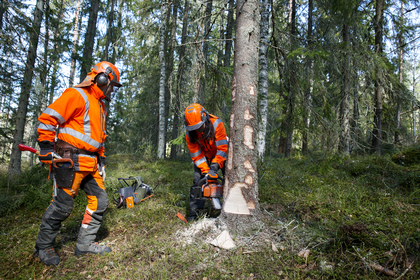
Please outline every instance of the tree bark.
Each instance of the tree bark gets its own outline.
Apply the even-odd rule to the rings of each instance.
[[[345,47],[343,65],[342,75],[343,83],[341,90],[341,102],[340,115],[341,127],[339,145],[339,151],[348,156],[350,152],[350,124],[349,120],[350,106],[349,102],[350,84],[350,27],[348,23],[343,24],[343,39]]]
[[[20,93],[18,109],[16,117],[16,125],[13,139],[13,143],[8,170],[9,175],[21,174],[21,152],[17,146],[23,141],[24,130],[26,119],[32,80],[36,57],[42,19],[44,7],[44,0],[37,0],[34,12],[34,18],[30,36],[30,43],[29,45],[24,75],[21,86],[21,93]]]
[[[171,97],[170,91],[171,87],[171,79],[173,71],[174,65],[175,38],[176,36],[177,18],[178,12],[179,0],[174,0],[173,3],[172,12],[171,27],[166,49],[168,49],[167,58],[167,66],[165,82],[165,126],[167,129],[168,125],[169,113]],[[168,9],[168,20],[170,19],[171,15],[170,11]],[[167,132],[165,135],[166,142],[167,140]]]
[[[312,90],[313,78],[312,63],[312,59],[309,55],[306,59],[306,63],[305,67],[307,75],[307,85],[305,91],[305,98],[306,104],[304,104],[305,111],[304,114],[304,129],[302,133],[302,154],[306,155],[308,151],[308,134],[310,126],[311,113],[312,99]],[[312,23],[313,7],[313,0],[308,0],[308,16],[307,39],[307,47],[308,51],[311,51],[313,42],[312,41],[312,29],[313,21]]]
[[[224,67],[230,67],[231,61],[231,54],[232,46],[233,40],[232,42],[232,37],[234,22],[234,0],[229,0],[229,9],[227,18],[226,35],[225,54],[224,63]]]
[[[165,156],[165,152],[166,144],[165,140],[166,136],[166,130],[165,123],[166,125],[165,116],[165,85],[166,73],[165,50],[165,44],[166,22],[166,17],[169,10],[167,3],[163,3],[162,10],[162,20],[161,22],[159,40],[160,38],[159,49],[160,71],[159,94],[159,119],[158,142],[158,146],[157,155],[158,159],[163,159]]]
[[[290,157],[291,153],[292,145],[292,139],[294,127],[294,109],[295,91],[297,90],[295,87],[296,82],[295,75],[295,67],[293,59],[288,59],[288,93],[286,123],[286,140],[285,151],[284,153],[285,157]],[[291,33],[290,40],[290,49],[292,53],[295,47],[296,23],[296,0],[289,0],[289,21]]]
[[[74,83],[74,79],[76,66],[77,52],[77,47],[79,40],[79,33],[80,35],[79,28],[79,24],[80,4],[81,0],[77,0],[76,9],[75,21],[74,25],[73,46],[72,45],[71,59],[70,74],[69,83],[69,87],[73,87]]]
[[[403,83],[403,69],[404,49],[403,45],[404,41],[403,34],[401,26],[400,25],[400,30],[398,35],[399,53],[399,66],[398,70],[399,77],[399,81],[402,86]],[[397,95],[397,102],[396,123],[396,128],[394,136],[394,144],[400,144],[399,133],[400,133],[401,123],[401,106],[402,108],[400,94],[402,94],[402,92],[398,92]],[[403,25],[404,15],[404,1],[401,1],[400,14],[400,24]]]
[[[85,36],[84,45],[83,55],[81,63],[80,82],[82,82],[93,65],[93,61],[92,56],[94,45],[96,30],[96,26],[99,8],[100,0],[92,0],[89,12],[89,17],[87,29]]]
[[[203,40],[204,40],[203,45],[202,51],[203,63],[202,62],[203,68],[203,73],[200,77],[199,84],[198,97],[199,103],[203,105],[205,101],[204,99],[205,95],[206,87],[207,72],[206,70],[208,61],[208,56],[209,42],[208,42],[210,31],[211,31],[210,26],[211,20],[212,6],[213,0],[207,0],[207,3],[205,11],[204,25]]]
[[[382,129],[382,113],[383,97],[384,89],[382,84],[383,82],[383,75],[381,67],[376,66],[375,90],[374,103],[375,106],[374,111],[374,126],[372,136],[372,148],[371,152],[381,156]],[[375,30],[375,51],[378,57],[378,59],[382,57],[383,53],[383,27],[382,29],[383,22],[383,18],[384,0],[377,0],[376,3]]]
[[[184,76],[185,58],[186,60],[185,51],[185,46],[187,35],[188,20],[189,6],[189,0],[185,0],[184,12],[183,19],[183,24],[181,38],[181,44],[179,52],[179,61],[177,77],[176,92],[174,104],[174,117],[172,135],[172,139],[176,139],[178,136],[180,118],[178,117],[182,115],[181,108],[181,91],[185,88],[184,83]],[[170,158],[172,159],[176,158],[177,154],[177,146],[172,144]]]
[[[230,230],[235,233],[240,233],[249,228],[257,216],[259,210],[258,195],[257,152],[256,146],[257,134],[257,110],[258,102],[257,98],[258,66],[259,30],[259,0],[238,0],[236,14],[236,30],[234,64],[234,72],[232,96],[232,105],[230,123],[230,132],[224,200],[222,212],[222,218],[227,224]]]
[[[108,61],[109,61],[109,49],[110,45],[114,42],[113,29],[114,14],[115,0],[108,0],[108,8],[110,5],[110,10],[107,17],[108,24],[107,28],[106,39],[104,55],[103,60]]]
[[[258,113],[259,121],[257,145],[258,154],[259,158],[263,160],[265,151],[266,135],[267,126],[268,104],[268,72],[267,51],[268,47],[269,27],[269,20],[270,4],[269,0],[261,0],[261,15],[260,32],[259,55],[259,90],[258,88],[259,96],[259,115]]]

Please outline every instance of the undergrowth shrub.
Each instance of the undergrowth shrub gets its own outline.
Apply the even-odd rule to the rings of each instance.
[[[45,209],[51,199],[52,191],[52,181],[47,179],[48,175],[48,169],[39,165],[36,165],[28,170],[24,171],[19,175],[8,178],[7,174],[2,174],[0,178],[0,189],[1,193],[0,200],[0,216],[6,215],[20,208],[25,208],[29,210],[40,209]]]

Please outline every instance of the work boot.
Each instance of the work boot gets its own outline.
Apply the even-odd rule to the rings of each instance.
[[[33,255],[34,257],[39,257],[40,261],[46,265],[49,266],[53,265],[55,266],[59,264],[61,260],[59,256],[55,252],[53,247],[45,249],[38,249],[36,245]]]
[[[95,243],[87,244],[77,244],[76,247],[74,255],[77,256],[81,256],[79,255],[90,253],[94,254],[98,254],[103,255],[108,253],[112,251],[111,248],[110,248],[106,246],[100,245],[96,242]]]

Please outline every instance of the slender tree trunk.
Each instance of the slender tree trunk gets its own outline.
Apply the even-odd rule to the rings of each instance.
[[[269,0],[261,0],[261,15],[260,32],[259,55],[259,96],[258,94],[259,100],[259,122],[257,143],[257,147],[259,158],[263,159],[265,151],[266,135],[267,126],[268,104],[268,74],[267,51],[268,47],[269,27],[269,20],[270,4]]]
[[[259,210],[258,195],[257,152],[256,146],[257,128],[257,119],[258,95],[257,91],[258,75],[259,24],[259,0],[237,0],[236,29],[232,102],[229,145],[225,186],[224,203],[222,213],[222,219],[227,223],[230,230],[234,232],[239,233],[251,227],[253,218],[257,216]]]
[[[176,35],[177,19],[178,12],[179,0],[173,0],[173,6],[170,32],[168,40],[169,40],[167,50],[168,48],[167,63],[167,67],[165,83],[165,122],[165,126],[167,129],[168,125],[169,113],[171,97],[171,78],[173,73],[174,63],[175,39]],[[170,11],[168,11],[168,20],[171,15]]]
[[[403,93],[398,91],[397,96],[397,102],[396,123],[396,130],[394,136],[394,144],[400,144],[399,133],[400,133],[401,123],[401,99],[400,95]],[[403,82],[403,58],[404,52],[403,43],[404,41],[403,36],[403,32],[399,31],[398,37],[399,51],[399,81],[402,86]],[[404,1],[401,1],[400,16],[400,24],[403,25],[404,17]]]
[[[34,18],[32,28],[30,32],[30,41],[23,80],[22,81],[18,109],[16,117],[16,125],[13,139],[13,143],[8,170],[8,175],[21,174],[21,152],[17,146],[23,141],[24,130],[29,100],[29,96],[31,89],[32,78],[35,64],[36,56],[41,24],[43,15],[44,4],[44,0],[37,0],[34,12]]]
[[[375,91],[374,104],[375,104],[374,113],[374,124],[372,140],[372,148],[371,152],[381,156],[382,127],[382,113],[383,97],[384,89],[382,84],[383,82],[383,75],[381,67],[376,66]],[[375,50],[378,58],[381,58],[383,54],[383,31],[382,27],[383,23],[383,18],[384,0],[377,0],[376,3],[375,30]]]
[[[74,79],[76,66],[77,52],[77,47],[79,40],[79,24],[80,4],[81,0],[77,0],[76,8],[76,12],[74,28],[73,43],[71,55],[70,77],[69,80],[69,87],[73,87],[74,83]]]
[[[310,126],[310,118],[312,102],[312,89],[313,79],[312,74],[313,76],[312,65],[312,59],[309,55],[306,59],[306,63],[305,67],[307,76],[307,87],[305,91],[305,99],[306,103],[304,106],[305,110],[304,115],[304,129],[302,133],[302,154],[306,155],[308,151],[308,134]],[[313,0],[308,0],[308,16],[307,39],[308,42],[307,45],[308,50],[312,50],[312,28]]]
[[[361,137],[359,127],[359,115],[360,117],[359,108],[359,104],[358,83],[358,76],[357,71],[354,71],[354,76],[353,99],[353,116],[351,124],[351,133],[353,136],[351,137],[350,152],[353,150],[355,145],[360,141]],[[357,69],[355,61],[353,61],[353,69]]]
[[[114,42],[113,29],[114,14],[115,6],[115,0],[108,0],[108,7],[110,7],[110,10],[107,17],[108,24],[107,28],[106,39],[104,55],[103,60],[108,61],[109,61],[109,49],[110,45]]]
[[[232,46],[233,40],[232,42],[232,37],[234,22],[234,0],[229,0],[229,9],[227,18],[226,35],[225,54],[224,63],[224,67],[230,67],[231,61],[231,54]]]
[[[211,20],[212,6],[213,0],[207,0],[207,3],[205,11],[204,26],[203,41],[204,39],[202,51],[203,63],[203,73],[200,77],[199,83],[198,98],[200,104],[204,104],[204,100],[206,88],[207,71],[206,70],[208,61],[208,55],[209,43],[208,41],[210,33],[210,26]]]
[[[292,145],[292,139],[294,127],[294,121],[293,117],[294,113],[295,91],[297,91],[296,86],[295,88],[296,82],[294,71],[295,73],[295,67],[293,59],[288,59],[288,86],[289,90],[288,95],[287,113],[286,120],[286,131],[287,135],[286,139],[285,154],[284,152],[285,157],[290,157],[291,153]],[[296,0],[290,0],[289,5],[290,9],[289,10],[289,21],[291,32],[290,43],[291,53],[295,47],[296,23]]]
[[[340,116],[341,126],[339,146],[339,151],[348,156],[350,152],[350,124],[349,120],[350,106],[349,102],[350,86],[350,27],[348,23],[344,23],[342,32],[345,48],[343,64],[343,70],[342,75],[343,83],[341,91],[342,100],[341,101]]]
[[[162,19],[160,29],[160,33],[159,40],[160,38],[159,49],[160,71],[159,94],[159,116],[158,145],[158,149],[157,153],[158,159],[163,159],[165,156],[166,141],[165,143],[166,135],[166,130],[165,123],[166,125],[165,116],[165,84],[166,74],[165,51],[165,44],[166,22],[166,17],[169,10],[168,8],[168,4],[164,3],[162,7]]]
[[[89,12],[89,16],[87,30],[85,35],[83,55],[81,63],[80,82],[82,82],[93,65],[93,61],[92,56],[94,46],[95,36],[97,30],[96,26],[99,8],[100,0],[91,0],[91,4]]]
[[[188,20],[189,6],[189,0],[185,0],[184,12],[183,19],[183,24],[181,38],[181,45],[179,51],[179,61],[177,77],[176,93],[175,97],[174,106],[174,120],[172,134],[172,139],[176,139],[178,137],[179,125],[180,121],[178,117],[182,115],[181,106],[181,91],[185,88],[184,83],[184,78],[185,56],[185,46],[187,35]],[[172,144],[171,148],[171,152],[170,156],[172,160],[177,157],[177,146]]]

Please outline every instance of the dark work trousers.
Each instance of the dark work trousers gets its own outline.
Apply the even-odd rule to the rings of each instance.
[[[206,199],[195,199],[193,193],[193,188],[197,183],[198,181],[204,177],[201,172],[201,169],[199,168],[194,164],[194,175],[193,186],[191,186],[190,191],[190,199],[189,204],[190,206],[189,217],[193,217],[196,218],[201,213],[204,208]],[[221,168],[223,179],[225,176],[225,165],[224,163],[222,170]]]
[[[93,243],[102,221],[103,215],[108,206],[108,198],[102,178],[96,169],[96,172],[76,171],[73,183],[71,188],[62,188],[57,185],[56,196],[53,195],[53,199],[43,216],[36,243],[37,249],[44,249],[51,248],[58,233],[61,227],[61,223],[69,217],[74,205],[74,199],[81,188],[86,194],[88,201],[81,227],[79,231],[78,240],[78,244],[89,244]]]

